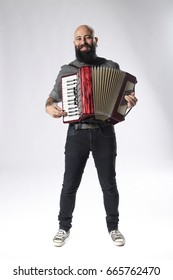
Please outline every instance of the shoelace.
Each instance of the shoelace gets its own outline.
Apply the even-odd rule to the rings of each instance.
[[[112,234],[111,234],[113,238],[122,238],[122,234],[117,230],[112,231]]]
[[[64,235],[65,237],[65,231],[63,230],[59,230],[57,233],[57,237],[62,238]]]

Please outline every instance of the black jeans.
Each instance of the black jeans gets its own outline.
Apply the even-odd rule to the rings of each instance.
[[[107,227],[109,232],[112,230],[117,229],[118,225],[119,217],[118,207],[119,203],[119,194],[117,189],[115,168],[116,150],[116,139],[114,129],[112,125],[91,129],[75,129],[74,125],[69,125],[65,148],[65,170],[63,184],[60,199],[60,209],[58,218],[59,220],[60,228],[67,231],[71,228],[72,216],[75,205],[76,193],[80,184],[83,172],[90,152],[92,153],[97,171],[99,180],[103,192],[104,208],[105,206]]]

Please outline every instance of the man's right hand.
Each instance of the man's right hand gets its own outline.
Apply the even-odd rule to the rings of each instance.
[[[55,118],[59,118],[63,116],[65,116],[68,114],[61,109],[63,108],[60,108],[57,104],[53,104],[51,105],[47,105],[45,108],[46,112],[52,117]]]

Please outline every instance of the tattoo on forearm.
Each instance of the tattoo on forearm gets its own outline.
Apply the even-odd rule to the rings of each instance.
[[[50,106],[54,103],[57,102],[54,98],[50,97],[49,97],[46,102],[45,106]]]

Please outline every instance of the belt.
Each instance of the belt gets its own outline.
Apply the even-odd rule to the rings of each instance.
[[[77,124],[73,124],[76,130],[81,129],[96,129],[107,126],[108,126],[112,125],[108,123],[79,123]]]

